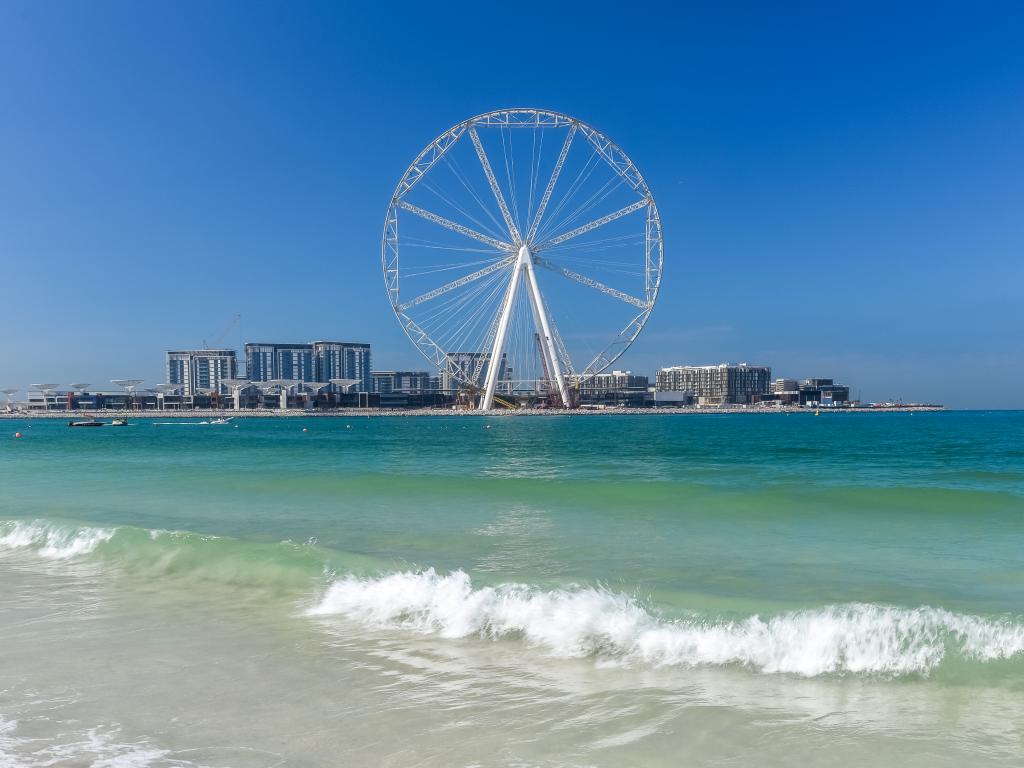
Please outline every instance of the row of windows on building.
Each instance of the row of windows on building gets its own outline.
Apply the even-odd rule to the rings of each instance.
[[[245,380],[256,383],[285,380],[303,383],[319,383],[344,382],[347,389],[363,392],[372,392],[370,344],[362,343],[317,341],[308,343],[250,343],[245,345]],[[180,386],[187,395],[207,391],[226,391],[238,378],[239,367],[235,350],[225,349],[205,350],[174,350],[166,352],[166,384]]]

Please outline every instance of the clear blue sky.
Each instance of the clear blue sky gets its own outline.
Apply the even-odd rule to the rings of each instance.
[[[772,364],[776,376],[833,376],[867,399],[933,400],[957,407],[1024,407],[1024,12],[1019,4],[974,3],[598,4],[385,4],[0,2],[0,387],[138,376],[161,381],[164,349],[202,345],[240,312],[243,320],[225,341],[336,339],[372,341],[376,368],[426,367],[390,313],[379,267],[381,228],[394,184],[418,150],[447,127],[473,114],[507,106],[539,106],[575,114],[613,137],[644,171],[661,211],[667,243],[663,291],[649,325],[619,366],[651,374],[658,365],[742,361]]]

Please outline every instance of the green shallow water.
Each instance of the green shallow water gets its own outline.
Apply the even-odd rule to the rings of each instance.
[[[423,764],[428,765],[668,765],[685,749],[696,765],[732,762],[772,765],[829,754],[832,764],[1014,764],[1024,748],[1024,413],[886,414],[245,419],[228,426],[156,425],[142,418],[122,429],[74,430],[59,422],[0,422],[0,645],[0,765],[98,764],[116,759],[127,765]],[[406,736],[382,740],[382,729]]]

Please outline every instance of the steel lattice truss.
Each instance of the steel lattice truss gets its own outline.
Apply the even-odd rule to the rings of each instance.
[[[599,131],[567,115],[536,109],[508,109],[476,116],[445,131],[418,155],[398,183],[387,214],[382,245],[382,263],[389,300],[405,332],[450,385],[482,391],[481,407],[489,408],[495,396],[537,391],[568,403],[570,387],[610,367],[638,336],[650,315],[658,295],[664,258],[661,225],[654,199],[638,169],[621,149]]]

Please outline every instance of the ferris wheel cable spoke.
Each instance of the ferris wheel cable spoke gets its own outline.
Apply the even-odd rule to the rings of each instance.
[[[625,302],[641,308],[646,308],[648,303],[625,292],[610,287],[594,279],[557,265],[538,257],[534,257],[534,263],[539,266],[562,275],[568,278]]]
[[[431,316],[430,322],[448,322],[456,311],[463,312],[470,312],[473,305],[481,302],[486,303],[488,292],[496,285],[501,285],[505,283],[505,277],[497,272],[494,276],[489,276],[464,294],[457,296],[446,302],[444,307]]]
[[[543,231],[550,231],[552,222],[557,221],[559,215],[563,209],[575,195],[580,187],[587,182],[599,164],[599,159],[593,151],[556,204],[554,209],[549,217],[548,222],[543,225]],[[542,233],[538,231],[533,239],[536,240]]]
[[[400,305],[398,310],[403,311],[436,297],[442,295],[506,267],[512,264],[516,257],[512,256],[494,263],[484,268],[459,278],[444,285],[422,294],[411,300]]]
[[[515,185],[514,177],[515,173],[514,162],[514,157],[510,160],[508,148],[506,145],[506,126],[501,126],[500,131],[502,140],[503,158],[509,187],[509,199],[513,216],[513,220],[516,224],[517,232],[520,221],[517,199],[518,197]],[[511,144],[511,135],[507,139]]]
[[[591,146],[589,155],[572,182],[565,190],[551,215],[538,233],[538,239],[545,233],[551,231],[558,221],[561,213],[574,199],[579,192],[589,182],[591,178],[602,165],[601,158]]]
[[[641,244],[646,241],[646,236],[644,232],[631,232],[626,234],[610,236],[562,245],[555,246],[548,250],[549,253],[556,251],[567,251],[584,249],[597,245],[632,245]]]
[[[494,224],[496,231],[500,233],[503,228],[501,224],[491,209],[484,201],[473,184],[469,183],[464,172],[455,158],[446,156],[445,160],[452,173],[460,182],[470,195]]]
[[[649,198],[645,198],[614,212],[550,239],[536,246],[537,251],[563,242],[598,228],[649,205]]]
[[[456,315],[466,313],[469,307],[478,301],[481,294],[495,283],[485,283],[465,295],[458,295],[448,299],[433,307],[420,318],[420,324],[426,327],[440,328],[451,322]]]
[[[478,304],[475,310],[467,313],[467,316],[461,327],[449,331],[447,335],[448,345],[453,351],[464,350],[469,340],[474,334],[475,327],[479,324],[480,319],[495,312],[484,312],[495,305],[495,300],[503,291],[506,284],[502,281],[496,281],[491,287],[491,289]]]
[[[492,168],[475,127],[470,125],[468,130],[479,160],[492,191],[507,225],[509,233],[514,241],[518,243],[521,238],[496,179]]]
[[[623,181],[621,177],[613,175],[600,187],[585,200],[578,205],[576,209],[557,222],[553,220],[544,228],[546,234],[566,228],[589,211],[594,210],[622,185]]]
[[[571,124],[557,159],[551,176],[548,181],[527,235],[527,242],[532,242],[535,237],[556,184],[562,170],[576,131],[576,124]],[[539,161],[538,163],[538,175],[539,173]]]
[[[430,242],[413,242],[406,245],[406,249],[421,249],[471,253],[476,254],[490,254],[494,253],[493,249],[461,247],[455,247],[443,244]],[[482,263],[480,262],[471,262],[474,263]]]
[[[501,282],[500,273],[495,277],[488,276],[465,292],[459,293],[441,301],[425,314],[420,323],[425,324],[445,319],[455,311],[460,311],[467,305],[471,303],[494,282]]]
[[[512,245],[483,234],[407,202],[401,199],[398,203],[399,207],[436,224],[469,237],[491,245],[500,251],[509,251],[513,249]]]
[[[539,175],[539,159],[537,149],[537,126],[533,128],[531,147],[530,182],[526,213],[528,222],[532,218],[533,204],[537,178]],[[543,146],[541,146],[541,154],[543,150]],[[528,235],[526,240],[529,241]]]
[[[424,181],[424,187],[435,195],[444,203],[457,211],[471,221],[482,231],[487,234],[500,240],[500,226],[492,213],[490,216],[497,229],[492,228],[491,226],[470,213],[463,207],[428,183]]]
[[[478,358],[474,368],[474,372],[471,381],[478,381],[481,373],[485,358],[493,346],[494,339],[500,320],[500,313],[495,313],[491,321],[487,334],[484,338],[484,342],[481,348],[483,354]]]
[[[566,228],[589,212],[594,210],[610,196],[622,183],[622,179],[613,177],[601,187],[564,218],[556,224],[552,223],[550,227],[545,228],[547,232],[560,230]]]
[[[422,277],[441,273],[458,269],[463,269],[481,264],[492,264],[496,261],[489,259],[484,261],[469,262],[457,264],[445,265],[430,269],[424,269],[419,271],[407,273],[404,277],[411,278]]]

